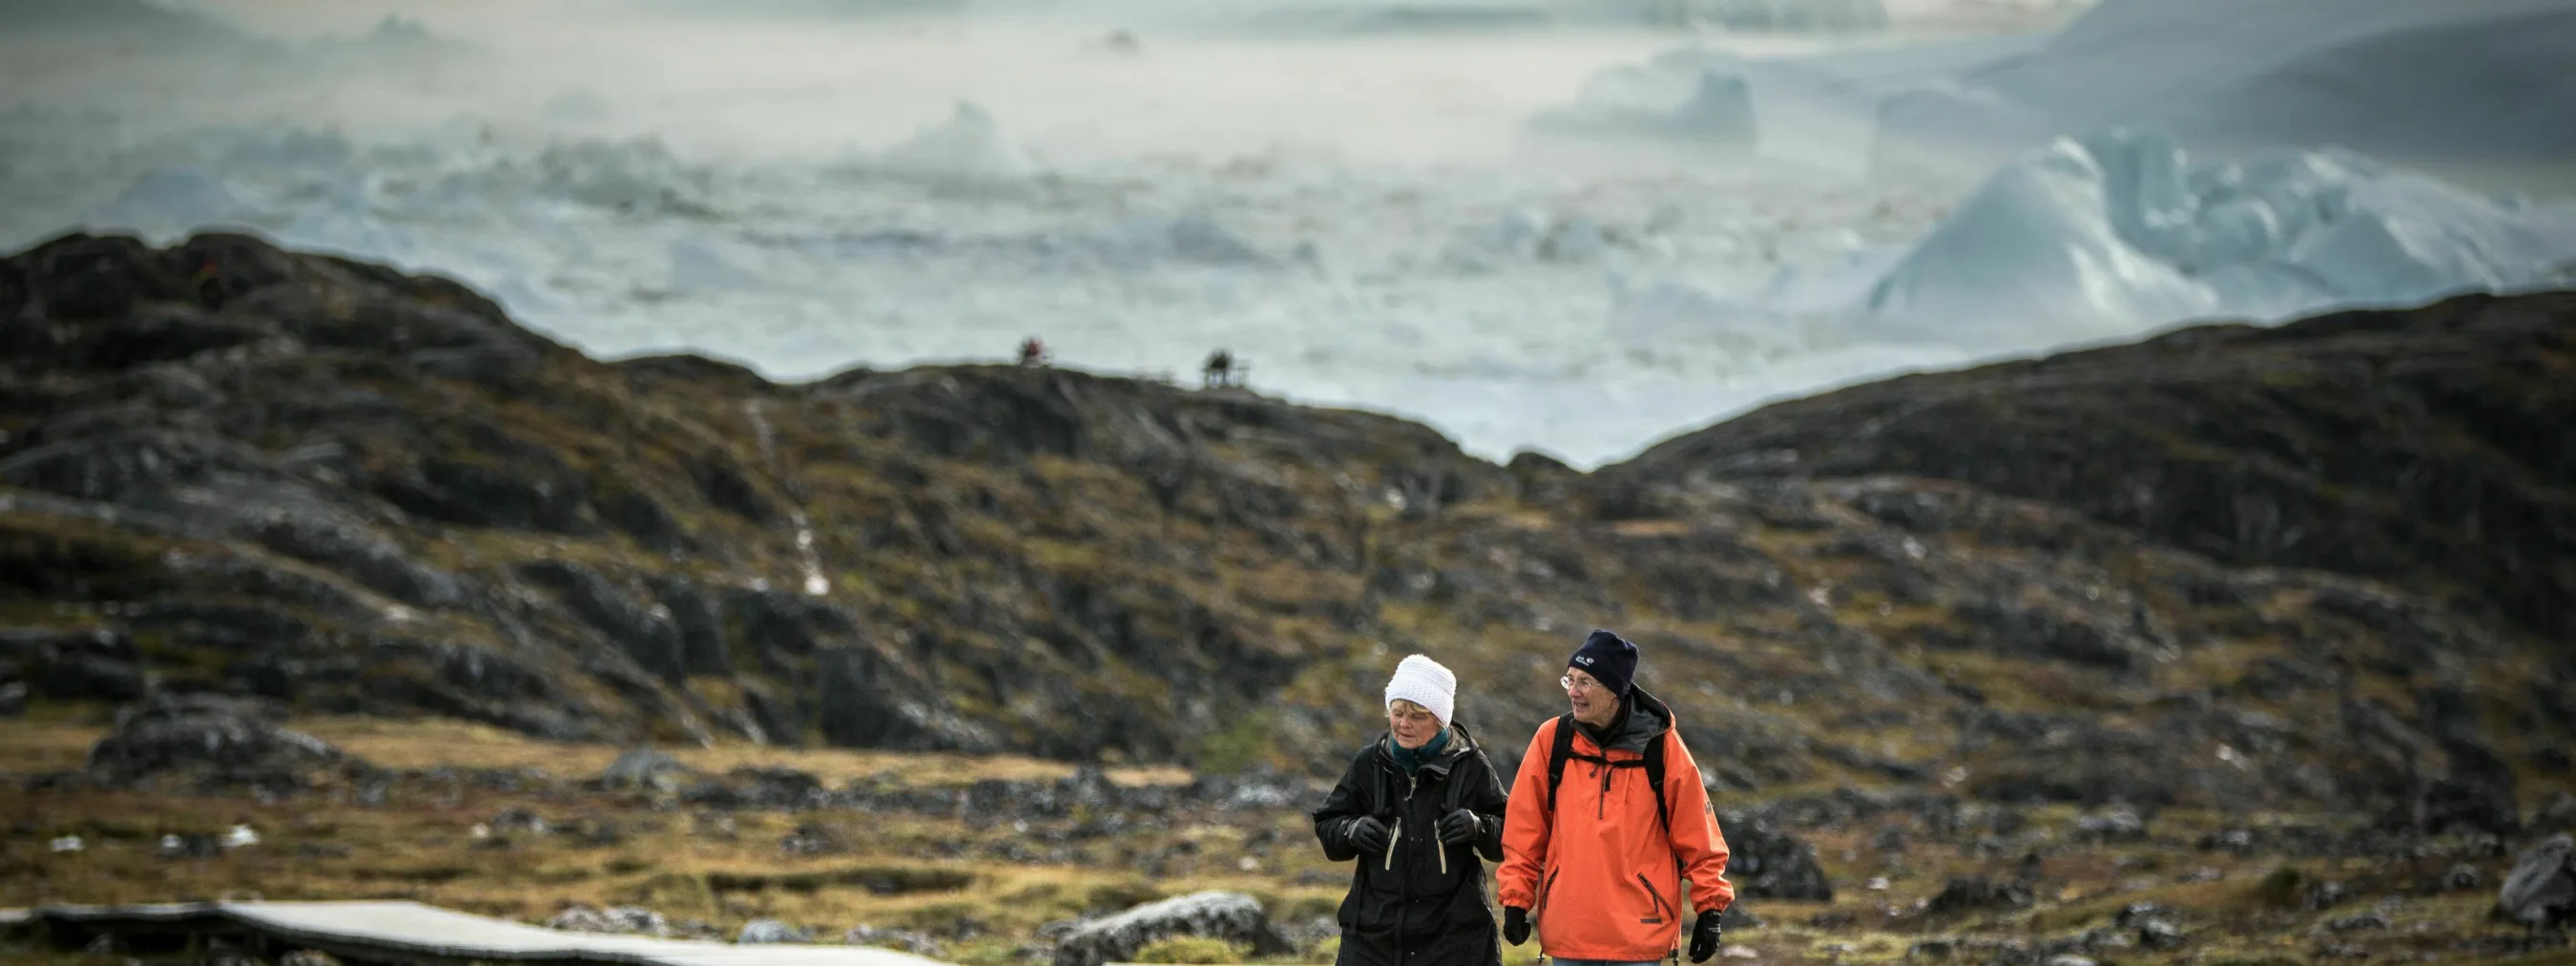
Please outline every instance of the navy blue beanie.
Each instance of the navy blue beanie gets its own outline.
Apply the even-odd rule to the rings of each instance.
[[[1634,644],[1609,631],[1595,629],[1569,660],[1568,669],[1580,669],[1607,687],[1614,695],[1624,698],[1631,687],[1639,652]]]

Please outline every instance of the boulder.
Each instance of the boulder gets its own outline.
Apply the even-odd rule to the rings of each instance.
[[[2156,950],[2169,950],[2178,948],[2185,944],[2185,937],[2179,928],[2168,922],[2158,919],[2149,919],[2139,924],[2137,941],[2140,946]]]
[[[2097,815],[2084,816],[2078,819],[2077,830],[2082,837],[2104,841],[2133,841],[2147,838],[2146,824],[2135,812],[2125,809],[2114,809]]]
[[[127,701],[143,698],[148,688],[143,670],[134,662],[93,654],[67,654],[40,667],[33,676],[39,693],[51,698]]]
[[[2481,887],[2483,880],[2482,874],[2476,866],[2465,863],[2455,863],[2441,878],[2436,885],[2437,891],[2452,892],[2473,891]]]
[[[895,949],[930,958],[944,958],[945,952],[941,944],[924,934],[906,930],[874,927],[862,924],[852,928],[845,933],[842,940],[845,944]]]
[[[870,647],[829,647],[816,653],[818,725],[826,741],[836,746],[920,750],[989,750],[994,743],[985,731],[931,700],[936,691],[905,665]]]
[[[1817,861],[1813,847],[1778,829],[1771,823],[1747,814],[1731,813],[1721,819],[1720,825],[1731,855],[1728,872],[1740,894],[1747,897],[1810,901],[1832,901],[1834,891]]]
[[[2427,835],[2463,832],[2511,835],[2522,829],[2522,822],[2509,779],[2504,782],[2456,778],[2439,778],[2426,785],[2421,795],[2399,804],[2380,817],[2379,826],[2384,829],[2413,831]],[[2451,751],[2458,758],[2462,749],[2455,747]]]
[[[316,771],[361,764],[319,739],[281,727],[277,709],[253,700],[203,695],[157,696],[120,711],[115,729],[92,748],[88,769],[110,784],[127,784],[153,776],[180,775],[214,786],[253,785],[274,790],[302,787]]]
[[[677,789],[681,780],[692,773],[690,769],[668,755],[648,748],[634,748],[623,753],[595,779],[601,786],[609,788],[670,791]]]
[[[2576,830],[2576,794],[2561,789],[2543,802],[2535,812],[2530,823],[2531,830],[2535,832],[2558,832]]]
[[[107,628],[85,629],[56,629],[38,628],[0,631],[0,658],[15,657],[25,669],[29,687],[36,694],[56,699],[130,701],[143,699],[147,686],[136,647],[123,631]]]
[[[736,937],[736,944],[810,944],[814,940],[809,932],[774,919],[756,919],[747,923]]]
[[[2567,833],[2553,836],[2525,851],[2505,880],[2492,914],[2497,918],[2531,927],[2556,928],[2576,919],[2576,842]]]
[[[2027,887],[2018,883],[1998,883],[1982,876],[1954,878],[1948,881],[1943,890],[1929,901],[1927,911],[1935,915],[1984,909],[2025,907],[2032,904],[2034,898]]]
[[[688,674],[728,674],[731,669],[724,648],[721,618],[713,595],[694,582],[682,577],[656,577],[649,580],[655,599],[668,611],[680,637],[682,662]]]
[[[512,807],[498,813],[489,821],[489,827],[492,832],[500,834],[523,833],[534,835],[546,835],[552,826],[541,816],[524,808]]]
[[[630,655],[641,667],[672,683],[680,680],[690,671],[684,635],[671,610],[661,603],[648,603],[598,571],[578,563],[548,559],[523,565],[519,572],[529,580],[559,592],[567,607]]]
[[[1179,936],[1207,937],[1247,946],[1254,957],[1294,952],[1294,946],[1275,928],[1257,900],[1243,893],[1212,891],[1189,894],[1143,905],[1084,924],[1065,936],[1056,949],[1055,966],[1101,966],[1105,963],[1131,961],[1137,951],[1158,940]]]
[[[840,838],[827,827],[811,823],[801,825],[780,841],[780,853],[787,855],[823,855],[841,851],[844,847]]]
[[[210,858],[221,854],[221,844],[215,836],[195,833],[185,834],[170,833],[160,837],[156,854],[162,859],[197,859]]]
[[[566,908],[546,924],[550,928],[566,931],[608,934],[629,934],[665,937],[673,935],[672,925],[659,913],[640,907],[631,906],[613,907],[604,909],[577,904]]]

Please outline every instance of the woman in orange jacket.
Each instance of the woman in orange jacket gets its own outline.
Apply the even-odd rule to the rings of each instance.
[[[1719,946],[1722,914],[1735,896],[1723,874],[1730,854],[1710,808],[1699,770],[1679,735],[1671,708],[1633,685],[1638,652],[1632,642],[1596,629],[1569,661],[1563,683],[1573,711],[1541,725],[1523,757],[1506,813],[1498,896],[1505,909],[1504,939],[1520,946],[1535,922],[1543,951],[1561,965],[1659,962],[1677,949],[1687,880],[1689,907],[1696,911],[1689,947],[1691,963],[1705,963]]]

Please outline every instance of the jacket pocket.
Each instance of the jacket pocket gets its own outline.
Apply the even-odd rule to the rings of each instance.
[[[1659,925],[1667,921],[1667,917],[1673,910],[1651,883],[1642,873],[1637,873],[1636,878],[1648,894],[1651,904],[1652,916],[1638,919],[1641,924]]]
[[[1562,869],[1550,871],[1539,890],[1536,907],[1533,911],[1532,916],[1533,921],[1543,916],[1546,910],[1554,882]]]

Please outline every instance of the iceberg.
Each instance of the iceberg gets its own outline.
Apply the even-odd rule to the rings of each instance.
[[[550,146],[536,160],[541,189],[549,194],[586,205],[628,213],[638,212],[700,216],[711,212],[706,199],[709,188],[707,172],[677,160],[657,138],[645,137],[622,141],[581,141]]]
[[[887,149],[872,164],[878,170],[895,175],[933,181],[967,181],[1013,179],[1029,174],[1032,167],[1028,157],[1004,138],[998,122],[989,111],[972,102],[959,101],[945,122],[919,130],[912,137]]]
[[[2026,54],[2044,44],[2045,36],[2015,35],[1951,40],[1795,57],[1751,58],[1695,45],[1667,50],[1642,63],[1607,67],[1588,78],[1572,104],[1541,112],[1529,124],[1533,131],[1570,135],[1609,134],[1758,150],[1763,156],[1857,173],[1867,171],[1886,115],[1926,115],[1929,130],[1947,134],[1966,120],[1970,131],[2007,122],[2014,108],[1992,103],[1994,96],[1962,85],[1955,78],[1978,67]],[[1954,98],[1973,102],[1962,109],[1942,109],[1936,102]],[[1889,106],[1917,100],[1935,102],[1931,109]],[[2039,126],[2020,122],[2009,130],[2019,135]]]
[[[192,167],[159,167],[143,172],[112,201],[99,209],[87,221],[95,227],[131,229],[151,233],[164,233],[206,226],[244,227],[256,224],[266,207],[236,188],[230,181],[208,170]]]
[[[2347,306],[2417,302],[2468,291],[2502,291],[2566,284],[2576,268],[2576,205],[2535,206],[2502,202],[2341,151],[2279,153],[2241,161],[2194,161],[2168,134],[2116,129],[2084,139],[2063,139],[1991,176],[1961,208],[1912,248],[1868,290],[1865,311],[1891,328],[1935,335],[1954,344],[2022,343],[2044,335],[2079,339],[2124,335],[2159,324],[2215,316],[2271,319]]]
[[[1903,160],[1923,149],[1944,160],[1987,166],[2060,136],[2129,126],[2161,129],[2198,148],[2244,150],[2331,144],[2388,160],[2564,163],[2576,154],[2576,128],[2562,121],[2576,111],[2576,89],[2565,66],[2576,61],[2576,7],[2563,0],[2472,0],[2429,4],[2411,0],[2275,0],[2249,5],[2229,0],[2106,0],[2034,51],[1969,67],[1914,90],[1894,92],[1880,102],[1882,160]]]
[[[1694,15],[1730,30],[1747,31],[1820,32],[1846,32],[1885,29],[1889,24],[1889,12],[1880,0],[1701,0],[1687,5]]]
[[[1750,89],[1744,78],[1695,55],[1696,51],[1677,51],[1641,65],[1623,65],[1599,72],[1585,83],[1573,104],[1540,113],[1529,122],[1531,132],[1555,136],[1633,138],[1723,149],[1748,150],[1755,146],[1758,135]]]

